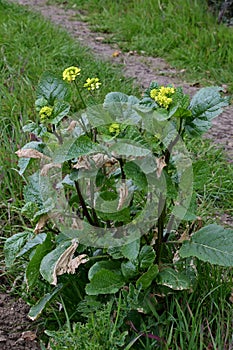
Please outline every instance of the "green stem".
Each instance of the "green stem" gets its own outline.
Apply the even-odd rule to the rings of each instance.
[[[83,213],[87,219],[89,223],[93,226],[95,225],[95,224],[88,211],[86,204],[82,195],[80,187],[78,181],[76,181],[78,180],[74,181],[76,190],[79,198],[79,200],[83,210]]]
[[[158,223],[158,237],[156,241],[156,263],[159,264],[161,259],[161,253],[163,238],[164,226],[166,215],[166,201],[161,192],[160,195],[158,207],[158,216],[159,214]]]
[[[88,107],[87,106],[83,98],[80,90],[78,84],[76,80],[75,81],[75,85],[77,89],[79,96],[84,108]]]

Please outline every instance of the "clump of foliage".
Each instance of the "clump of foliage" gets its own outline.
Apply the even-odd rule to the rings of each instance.
[[[199,277],[195,263],[199,260],[223,266],[233,266],[232,244],[233,231],[214,224],[201,227],[195,212],[196,196],[193,186],[193,172],[192,161],[184,143],[187,138],[199,137],[210,128],[212,119],[219,115],[229,100],[221,95],[221,87],[202,88],[192,99],[179,88],[172,86],[161,86],[153,81],[141,99],[118,92],[110,92],[106,96],[102,105],[95,104],[95,97],[101,87],[101,81],[96,77],[88,78],[83,86],[79,82],[80,68],[75,66],[65,69],[62,79],[47,72],[42,76],[37,89],[36,108],[38,115],[37,121],[28,121],[23,131],[33,133],[35,139],[17,151],[19,171],[25,182],[24,189],[25,204],[21,211],[31,222],[32,228],[27,228],[7,239],[4,246],[6,266],[10,268],[16,260],[24,257],[25,283],[30,291],[36,290],[39,283],[44,285],[45,294],[30,308],[29,317],[34,321],[54,298],[64,297],[63,306],[69,320],[69,304],[75,303],[77,316],[84,324],[76,323],[67,333],[60,346],[55,333],[47,332],[54,337],[50,347],[57,349],[65,342],[69,344],[69,332],[76,337],[85,350],[86,335],[94,348],[100,348],[102,338],[110,341],[106,348],[120,348],[127,342],[127,350],[140,338],[145,336],[156,344],[164,344],[165,340],[156,334],[150,316],[160,313],[158,300],[164,295],[185,290],[190,291]],[[91,338],[91,328],[99,322],[101,331],[96,339],[98,332]],[[129,335],[132,330],[139,334],[132,339]],[[71,298],[69,289],[71,285],[75,287]],[[105,328],[109,318],[111,327]],[[62,341],[62,332],[58,338]],[[74,345],[74,349],[82,348]]]

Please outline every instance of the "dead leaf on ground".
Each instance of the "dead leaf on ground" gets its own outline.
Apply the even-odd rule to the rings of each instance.
[[[26,331],[22,333],[21,338],[25,340],[32,341],[36,339],[37,337],[37,336],[34,332],[30,331]]]
[[[119,50],[117,50],[112,53],[112,57],[117,57],[121,55],[121,51]]]

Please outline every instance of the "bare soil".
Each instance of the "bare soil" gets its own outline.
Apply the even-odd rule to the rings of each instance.
[[[90,48],[95,56],[103,60],[111,61],[113,65],[117,64],[121,64],[123,68],[123,74],[127,77],[133,78],[135,82],[140,88],[147,88],[151,81],[156,81],[160,84],[164,85],[172,83],[177,86],[183,86],[184,91],[192,95],[201,87],[186,83],[183,78],[183,73],[185,69],[178,71],[165,62],[162,58],[157,58],[140,55],[136,52],[122,53],[116,45],[112,46],[103,42],[106,38],[106,34],[92,32],[89,28],[87,23],[77,20],[79,13],[76,9],[68,10],[61,6],[46,5],[47,0],[11,0],[19,4],[28,6],[29,9],[40,13],[55,24],[60,26],[69,32],[73,37],[84,45]],[[13,297],[6,293],[0,293],[0,349],[3,350],[30,350],[35,350],[40,349],[37,339],[35,327],[27,317],[29,307],[20,299],[15,300]],[[229,162],[233,162],[233,106],[231,105],[225,109],[221,116],[214,120],[212,128],[205,136],[212,139],[216,144],[225,150]],[[226,214],[220,218],[223,223],[232,225],[232,219]],[[4,283],[0,278],[0,282]]]

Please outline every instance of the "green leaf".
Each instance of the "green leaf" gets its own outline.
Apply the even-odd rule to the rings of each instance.
[[[116,153],[119,156],[123,156],[127,157],[132,156],[137,157],[141,157],[149,155],[151,152],[150,150],[146,148],[141,146],[141,144],[130,140],[118,139],[117,138],[117,142],[116,142],[112,145],[109,147],[109,151],[112,152]]]
[[[31,288],[36,284],[39,278],[40,274],[40,265],[43,258],[46,255],[50,252],[53,246],[53,243],[51,239],[51,235],[46,235],[46,237],[45,241],[37,246],[31,259],[27,266],[26,273],[26,282],[28,287]]]
[[[48,254],[44,256],[41,262],[40,267],[40,272],[42,276],[45,280],[51,284],[54,280],[54,271],[56,264],[60,257],[71,244],[71,241],[66,241],[62,243],[57,247],[57,248],[53,250]]]
[[[90,295],[109,294],[113,294],[117,292],[120,288],[124,286],[125,282],[123,276],[111,270],[105,269],[101,269],[92,277],[91,281],[86,287],[86,293]]]
[[[204,227],[198,231],[194,233],[189,241],[185,241],[182,246],[179,252],[180,256],[184,258],[194,256],[198,258],[203,261],[222,266],[233,267],[233,229],[227,229],[219,225],[212,224]]]
[[[139,265],[141,269],[145,269],[149,267],[153,264],[155,257],[155,252],[151,246],[144,245],[141,250],[139,254],[138,261],[139,259]]]
[[[128,179],[132,179],[133,183],[140,189],[142,189],[146,190],[147,188],[147,179],[145,175],[141,169],[135,162],[131,161],[129,162],[127,162],[124,166],[124,170],[125,174]]]
[[[159,265],[153,265],[136,281],[136,285],[137,287],[141,286],[143,290],[149,287],[158,274],[159,271],[158,266]]]
[[[15,260],[22,247],[23,247],[27,240],[28,240],[33,236],[33,232],[28,231],[24,231],[20,233],[18,233],[8,238],[5,242],[4,247],[5,263],[7,268],[11,266]]]
[[[45,240],[47,236],[47,234],[45,233],[41,233],[39,234],[38,234],[34,237],[26,242],[26,243],[20,251],[17,256],[18,257],[22,256],[23,255],[29,251],[36,246],[43,243]]]
[[[206,87],[201,89],[196,93],[192,99],[189,107],[192,113],[195,118],[203,118],[207,120],[211,120],[219,115],[222,111],[222,107],[224,107],[228,105],[228,98],[220,96],[219,90],[220,91],[223,89],[220,87]]]
[[[113,271],[117,274],[120,274],[120,263],[115,261],[109,260],[102,260],[104,261],[97,262],[89,269],[88,276],[89,280],[91,281],[95,274],[100,271],[100,270],[105,269]]]
[[[131,124],[133,125],[138,124],[141,119],[140,115],[139,114],[134,107],[138,105],[139,101],[135,96],[129,96],[123,93],[119,92],[111,92],[106,95],[104,102],[103,107],[108,110],[109,113],[114,117],[115,121],[119,122],[120,123]]]
[[[182,272],[177,271],[171,268],[166,268],[159,273],[158,280],[158,284],[163,285],[175,290],[183,290],[188,289],[192,286],[190,286],[190,281],[186,275]]]
[[[53,298],[63,287],[63,285],[61,284],[57,286],[56,286],[52,292],[50,293],[45,294],[36,304],[32,306],[30,310],[28,315],[30,319],[34,321],[35,320],[37,319],[45,308]]]
[[[96,153],[101,151],[99,146],[91,140],[88,136],[84,135],[81,136],[74,140],[70,140],[66,141],[63,145],[60,145],[58,149],[54,152],[53,158],[53,162],[58,163],[62,163],[68,160],[75,159],[81,156]]]
[[[42,76],[38,85],[36,93],[37,97],[37,99],[39,99],[43,98],[47,100],[49,105],[53,105],[56,99],[57,100],[69,101],[71,96],[69,85],[63,81],[64,80],[58,78],[54,75],[50,73],[46,72],[42,75]]]
[[[55,102],[53,110],[53,119],[50,120],[50,123],[54,124],[58,124],[62,119],[68,115],[70,108],[70,107],[69,103],[62,101],[59,101]]]
[[[133,278],[137,275],[137,266],[130,261],[126,261],[128,262],[122,262],[121,266],[121,270],[123,275],[126,280]]]
[[[138,239],[134,241],[129,243],[129,244],[124,245],[121,249],[121,253],[122,253],[124,257],[131,261],[135,261],[137,258],[139,253],[140,245],[140,239]]]

